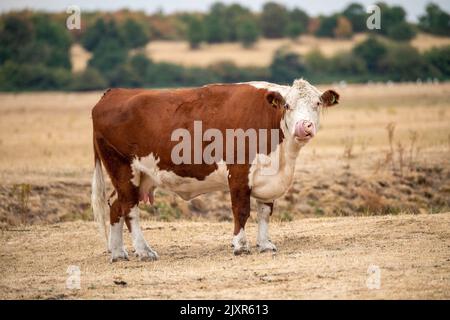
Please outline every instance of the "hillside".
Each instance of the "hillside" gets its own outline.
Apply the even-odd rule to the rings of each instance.
[[[267,66],[269,65],[276,50],[282,47],[287,47],[291,50],[301,54],[305,54],[315,49],[319,49],[324,55],[329,57],[340,51],[348,51],[356,44],[366,39],[367,34],[357,34],[353,38],[348,40],[344,39],[320,38],[308,35],[302,36],[296,41],[288,39],[260,39],[252,49],[245,49],[238,43],[210,44],[203,44],[199,50],[191,50],[188,43],[183,41],[152,41],[146,46],[145,51],[149,58],[156,62],[167,62],[189,66],[205,66],[222,61],[226,60],[234,62],[237,66]],[[433,47],[446,45],[450,45],[450,38],[446,37],[440,37],[428,34],[420,33],[416,38],[411,41],[411,44],[420,51],[424,51]],[[90,56],[82,47],[77,44],[71,49],[73,68],[76,71],[83,70]]]

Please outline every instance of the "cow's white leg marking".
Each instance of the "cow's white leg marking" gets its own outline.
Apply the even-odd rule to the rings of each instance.
[[[242,227],[238,234],[234,236],[232,240],[233,252],[235,255],[239,255],[245,253],[250,253],[250,251],[248,243],[246,236],[245,231]]]
[[[119,260],[128,260],[128,255],[123,245],[123,229],[124,219],[122,216],[117,223],[110,225],[109,244],[109,248],[111,252],[111,263]]]
[[[277,250],[276,246],[272,243],[269,237],[268,228],[268,224],[270,216],[272,210],[270,206],[258,201],[257,204],[257,216],[258,226],[257,245],[260,252],[273,251]]]
[[[129,214],[131,231],[132,240],[135,251],[136,256],[138,256],[141,261],[149,261],[156,260],[159,258],[157,253],[153,250],[151,248],[146,241],[144,237],[140,226],[139,219],[139,209],[136,205],[131,210]]]

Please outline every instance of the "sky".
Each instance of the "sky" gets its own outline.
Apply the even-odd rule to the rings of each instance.
[[[115,0],[108,1],[100,0],[5,0],[0,0],[0,12],[5,12],[13,10],[24,9],[51,11],[65,11],[68,6],[73,5],[80,6],[81,12],[95,10],[114,11],[120,9],[127,8],[131,10],[142,10],[148,13],[153,13],[161,9],[166,13],[170,13],[178,11],[206,11],[215,0],[203,0],[199,1],[189,0]],[[358,2],[366,6],[375,3],[380,0],[280,0],[275,2],[281,3],[290,8],[299,7],[305,10],[310,15],[315,16],[321,14],[330,14],[337,11],[340,11],[352,2]],[[390,5],[397,4],[402,6],[407,11],[407,19],[410,21],[417,21],[417,17],[425,11],[425,6],[431,0],[383,0]],[[224,3],[238,3],[250,8],[254,11],[260,11],[263,5],[267,0],[220,0]],[[450,11],[450,0],[432,0],[449,13]]]

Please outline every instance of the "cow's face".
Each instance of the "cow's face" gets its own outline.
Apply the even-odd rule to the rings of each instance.
[[[282,128],[285,135],[286,136],[294,138],[298,143],[305,143],[314,137],[319,127],[320,112],[323,107],[328,107],[338,104],[339,94],[332,90],[328,90],[323,93],[303,79],[299,80],[295,80],[290,90],[285,96],[287,105]]]

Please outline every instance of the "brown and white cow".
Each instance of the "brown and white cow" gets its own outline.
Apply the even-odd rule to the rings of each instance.
[[[112,261],[129,258],[121,239],[124,221],[131,233],[135,254],[142,260],[153,260],[159,257],[144,239],[139,223],[139,201],[152,201],[155,187],[174,192],[186,200],[211,191],[229,190],[234,221],[234,235],[232,241],[234,254],[249,253],[249,247],[245,233],[245,225],[250,213],[250,197],[256,198],[258,227],[257,244],[260,252],[277,250],[268,235],[268,222],[273,209],[274,200],[282,196],[292,184],[296,159],[300,149],[314,136],[319,125],[319,115],[321,107],[328,107],[338,103],[339,95],[333,90],[321,92],[304,80],[295,80],[292,86],[285,86],[264,82],[207,85],[199,88],[169,90],[109,89],[92,110],[95,165],[92,187],[92,203],[94,215],[106,237]],[[111,205],[107,204],[102,168],[102,162],[108,173],[117,196]],[[250,136],[244,136],[244,143],[237,141],[238,136],[228,135],[231,129],[246,133],[250,130],[259,131],[255,141],[251,141]],[[201,140],[194,140],[200,125],[205,134]],[[190,140],[184,142],[190,149],[180,148],[180,141],[183,137]],[[207,150],[215,149],[208,158],[204,156]],[[218,145],[220,135],[228,137]],[[109,241],[108,239],[107,216],[109,212]]]

